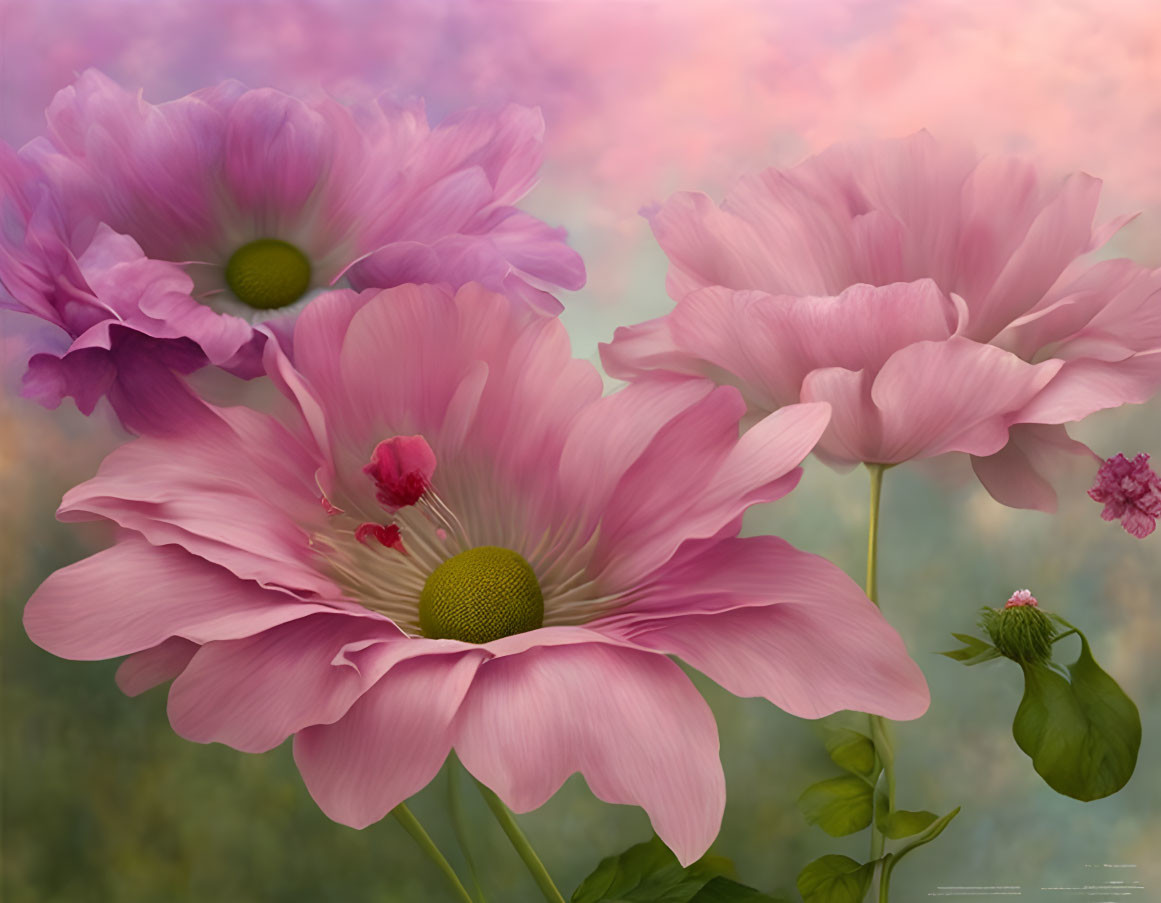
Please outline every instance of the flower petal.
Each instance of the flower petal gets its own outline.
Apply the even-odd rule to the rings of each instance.
[[[364,671],[333,663],[346,644],[362,640],[384,638],[406,645],[402,632],[387,620],[332,613],[311,615],[245,638],[211,642],[203,645],[171,688],[168,705],[169,719],[176,733],[194,742],[221,742],[245,752],[262,752],[277,746],[293,733],[313,724],[330,723],[342,716],[375,679]]]
[[[630,586],[668,560],[683,541],[712,535],[754,503],[780,498],[792,487],[798,476],[780,483],[810,451],[825,427],[830,411],[825,405],[791,406],[774,413],[738,439],[738,425],[745,408],[739,394],[730,387],[719,387],[666,424],[656,435],[646,449],[625,472],[612,495],[601,524],[600,535],[590,567],[609,586]]]
[[[173,546],[154,547],[141,540],[125,539],[119,544],[51,574],[32,595],[24,611],[24,627],[33,642],[54,654],[71,659],[96,660],[147,650],[175,635],[199,643],[247,636],[315,612],[334,611],[329,605],[303,602],[285,593],[267,590]]]
[[[866,711],[897,720],[915,719],[926,711],[930,698],[922,672],[908,654],[901,638],[852,580],[842,570],[821,557],[805,553],[772,536],[727,540],[707,550],[679,571],[667,575],[647,610],[661,616],[625,628],[626,635],[642,646],[678,656],[739,697],[762,696],[798,717],[816,718],[844,709]],[[673,596],[665,606],[664,587],[672,587]],[[683,614],[689,607],[706,613]]]
[[[199,648],[199,644],[177,637],[172,637],[155,646],[131,655],[122,662],[116,673],[115,680],[122,692],[131,697],[138,695],[181,674]]]
[[[1049,383],[1015,418],[1017,422],[1058,424],[1080,420],[1094,412],[1127,404],[1141,404],[1151,399],[1161,385],[1161,347],[1146,353],[1136,354],[1119,361],[1107,361],[1091,359],[1067,360]]]
[[[336,822],[360,829],[374,823],[427,784],[440,769],[452,745],[452,722],[471,684],[483,653],[421,655],[392,668],[334,724],[310,726],[296,735],[293,755],[310,793],[325,814]]]
[[[999,502],[1010,507],[1032,509],[1054,514],[1057,507],[1057,492],[1052,483],[1070,461],[1078,457],[1095,462],[1100,460],[1087,446],[1070,438],[1064,425],[1018,424],[1010,427],[1008,444],[991,456],[972,456],[972,467],[988,493]]]
[[[295,217],[325,176],[331,161],[330,132],[324,118],[301,101],[274,89],[262,88],[248,91],[236,100],[229,112],[224,130],[223,174],[232,198],[239,208],[255,217],[269,229],[295,225]]]
[[[239,576],[269,585],[286,586],[328,598],[338,598],[334,584],[313,566],[306,525],[325,521],[315,482],[316,457],[275,420],[243,407],[224,409],[205,408],[208,415],[196,421],[197,427],[172,436],[142,438],[118,448],[106,458],[96,476],[66,493],[57,516],[67,521],[107,518],[159,545],[175,543],[206,559],[230,568]]]
[[[581,772],[595,796],[607,802],[644,807],[658,834],[686,866],[703,854],[718,833],[725,802],[725,786],[719,758],[716,726],[709,708],[679,668],[661,656],[596,643],[540,649],[488,662],[480,670],[457,720],[455,747],[467,769],[519,813],[541,806],[573,772]]]
[[[883,414],[882,456],[871,460],[897,462],[916,457],[931,457],[949,451],[964,451],[985,456],[1001,449],[1007,440],[1007,428],[1017,414],[1059,371],[1063,362],[1052,360],[1032,365],[994,346],[982,345],[957,336],[945,342],[918,342],[892,355],[875,379],[871,397]]]

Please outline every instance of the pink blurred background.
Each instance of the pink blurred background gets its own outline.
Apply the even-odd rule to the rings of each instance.
[[[4,139],[21,144],[40,129],[44,105],[82,68],[95,65],[156,103],[225,77],[297,91],[322,87],[341,97],[377,89],[426,97],[433,115],[465,105],[513,100],[543,107],[548,124],[548,180],[575,203],[586,201],[587,227],[621,232],[613,246],[644,231],[635,209],[681,186],[719,193],[746,169],[793,161],[834,141],[865,135],[898,135],[925,127],[939,135],[968,138],[982,150],[1035,153],[1056,170],[1084,169],[1107,180],[1108,205],[1145,210],[1150,221],[1125,239],[1142,262],[1161,263],[1159,243],[1142,237],[1161,223],[1161,15],[1154,0],[1027,0],[1021,3],[953,0],[506,0],[201,0],[5,0],[0,9],[0,119]],[[594,261],[598,284],[604,281],[602,261]]]

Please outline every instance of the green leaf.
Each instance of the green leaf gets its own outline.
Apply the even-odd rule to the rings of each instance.
[[[966,666],[970,666],[1001,657],[1001,653],[991,644],[979,638],[968,634],[952,633],[954,637],[965,644],[963,648],[937,653],[960,662]]]
[[[899,861],[914,850],[936,839],[959,813],[962,808],[957,806],[954,810],[936,820],[922,835],[893,854],[889,854],[883,858],[881,881],[889,883],[894,868],[898,865]]]
[[[797,887],[805,903],[861,903],[870,887],[874,872],[875,862],[862,864],[846,856],[832,854],[823,856],[807,865],[800,873],[797,880]]]
[[[798,806],[809,823],[817,825],[832,836],[843,836],[862,830],[871,824],[873,808],[873,790],[863,778],[853,775],[844,775],[811,785],[803,792],[798,801]]]
[[[1035,769],[1056,792],[1085,802],[1102,798],[1119,791],[1134,773],[1142,732],[1138,708],[1113,679],[1094,661],[1087,639],[1078,631],[1082,649],[1077,660],[1067,667],[1069,679],[1046,665],[1022,663],[1026,689],[1013,723],[1013,735],[1021,750],[1031,757]]]
[[[912,836],[920,833],[927,829],[939,817],[934,813],[925,810],[919,811],[897,810],[889,813],[885,812],[876,818],[877,827],[885,836],[891,839],[900,839]]]
[[[572,903],[690,903],[701,890],[715,878],[733,872],[732,863],[725,858],[707,855],[684,869],[674,855],[656,835],[651,840],[634,846],[618,855],[603,859],[572,895]]]
[[[873,742],[870,737],[856,731],[845,728],[837,728],[830,731],[825,740],[827,752],[834,763],[846,771],[859,776],[873,784],[879,770]]]
[[[708,882],[688,903],[789,903],[783,899],[779,899],[740,884],[724,877],[717,877]]]

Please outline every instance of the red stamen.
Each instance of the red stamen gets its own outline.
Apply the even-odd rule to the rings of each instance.
[[[395,525],[382,525],[368,522],[358,526],[355,531],[355,538],[361,543],[368,544],[368,538],[372,537],[385,547],[394,549],[403,554],[407,554],[402,542],[399,528]]]

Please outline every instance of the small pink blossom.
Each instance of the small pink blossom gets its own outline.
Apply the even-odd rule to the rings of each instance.
[[[140,437],[111,453],[95,478],[69,491],[58,514],[65,520],[106,520],[121,527],[116,545],[50,576],[27,604],[24,624],[34,642],[61,656],[88,660],[128,655],[118,680],[134,694],[171,678],[168,716],[182,737],[258,752],[294,737],[294,757],[310,792],[327,816],[358,828],[375,822],[434,778],[453,747],[468,770],[520,813],[539,807],[576,771],[603,801],[641,806],[683,864],[699,858],[717,834],[726,794],[713,713],[673,656],[740,696],[763,698],[809,719],[850,708],[904,720],[922,715],[930,700],[922,673],[882,614],[840,568],[772,536],[738,537],[745,509],[790,493],[830,413],[824,404],[789,405],[739,434],[746,407],[738,390],[701,380],[635,385],[607,395],[595,366],[573,358],[565,326],[479,287],[407,286],[376,293],[332,292],[313,300],[294,325],[294,365],[276,343],[266,345],[265,370],[288,401],[278,416],[248,407],[207,408],[179,437]],[[375,476],[421,473],[427,486],[416,504],[398,508],[384,525],[378,484],[363,469],[371,453]],[[318,504],[321,487],[340,514]],[[475,608],[484,585],[499,587]]]
[[[1028,589],[1022,589],[1015,591],[1005,604],[1005,608],[1025,606],[1038,606],[1038,602]]]
[[[1106,460],[1099,469],[1095,482],[1088,494],[1093,500],[1105,504],[1100,516],[1107,521],[1120,520],[1124,530],[1138,539],[1152,534],[1161,515],[1161,479],[1148,464],[1149,455],[1140,453],[1131,462],[1120,453]]]

